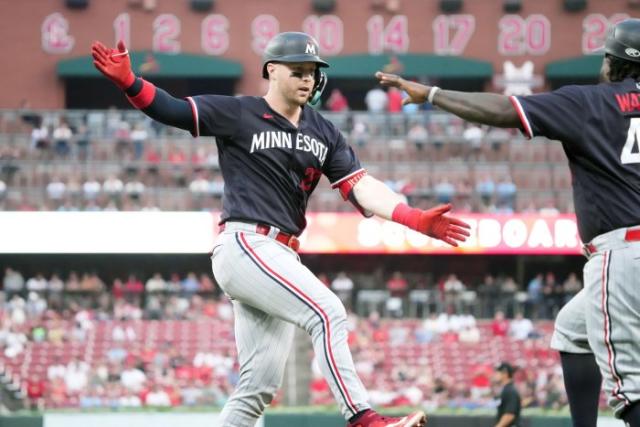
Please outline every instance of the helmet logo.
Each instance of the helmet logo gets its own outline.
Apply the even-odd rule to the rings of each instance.
[[[625,49],[625,52],[628,56],[636,58],[640,57],[640,51],[634,48],[629,48]]]
[[[305,53],[307,54],[316,55],[316,48],[314,44],[312,43],[307,43],[306,46]],[[638,56],[640,56],[640,52],[636,51],[638,54]]]

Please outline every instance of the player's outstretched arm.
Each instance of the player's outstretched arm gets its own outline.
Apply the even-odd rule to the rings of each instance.
[[[354,196],[363,209],[383,218],[399,223],[429,236],[443,241],[453,246],[458,246],[458,242],[464,242],[469,235],[469,224],[445,214],[451,210],[451,204],[442,205],[426,210],[412,208],[406,204],[404,196],[394,192],[382,182],[366,174],[353,187]]]
[[[136,77],[132,69],[129,53],[124,43],[119,41],[116,49],[106,47],[102,42],[97,41],[92,44],[92,56],[95,67],[118,87],[125,92],[131,104],[152,118],[168,125],[181,128],[193,132],[194,121],[191,107],[187,101],[173,97],[166,92],[141,78]]]
[[[516,128],[522,126],[517,112],[508,96],[489,93],[471,93],[446,90],[442,90],[434,86],[427,86],[419,83],[406,80],[399,76],[387,73],[377,72],[375,76],[383,86],[389,86],[396,87],[406,92],[408,96],[403,100],[403,104],[429,102],[468,121],[499,127]]]

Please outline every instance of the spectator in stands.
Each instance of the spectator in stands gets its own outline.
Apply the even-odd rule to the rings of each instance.
[[[207,293],[214,292],[216,291],[216,287],[214,283],[209,274],[205,273],[202,273],[199,278],[199,292],[202,293]]]
[[[386,92],[379,87],[380,86],[375,86],[367,92],[365,97],[365,101],[367,108],[370,113],[379,114],[385,112],[387,106],[388,100]]]
[[[26,394],[28,399],[29,405],[31,410],[44,410],[44,398],[46,387],[46,381],[38,374],[36,373],[26,380]]]
[[[461,312],[462,306],[462,296],[466,289],[466,286],[459,279],[456,274],[450,274],[444,282],[443,281],[442,289],[444,296],[446,306],[452,309],[456,312]]]
[[[57,127],[54,129],[53,134],[54,148],[57,155],[61,157],[67,157],[70,152],[70,142],[73,137],[73,133],[66,119],[67,118],[62,117]]]
[[[402,112],[402,102],[403,96],[401,91],[396,88],[388,88],[387,95],[387,111],[390,113],[398,113]]]
[[[479,197],[482,204],[481,209],[482,212],[491,212],[496,209],[493,203],[493,198],[495,190],[495,184],[490,174],[484,172],[476,181],[476,185],[475,190]]]
[[[31,148],[38,151],[38,157],[42,158],[43,156],[47,155],[51,146],[50,133],[49,127],[45,125],[41,119],[37,120],[39,122],[33,129],[31,133]]]
[[[459,341],[464,343],[471,344],[478,343],[480,340],[480,331],[476,326],[472,325],[465,325],[458,333],[459,337]]]
[[[121,117],[117,123],[114,135],[115,143],[116,141],[115,150],[116,154],[121,158],[125,158],[131,151],[131,124]]]
[[[137,393],[141,391],[144,385],[147,380],[147,378],[144,372],[136,367],[134,363],[129,363],[127,367],[121,374],[121,384],[129,390],[135,393]]]
[[[403,274],[399,271],[395,271],[386,283],[386,288],[390,293],[392,297],[405,298],[409,287],[408,283]]]
[[[181,290],[183,295],[189,297],[199,291],[200,284],[197,277],[194,272],[189,272],[185,278],[181,282]]]
[[[171,406],[171,401],[166,391],[156,384],[152,389],[147,395],[146,400],[146,405],[148,406],[163,407],[167,407]]]
[[[134,274],[130,274],[127,280],[124,285],[124,289],[125,295],[129,301],[138,301],[144,291],[144,286],[141,280]]]
[[[66,330],[58,319],[53,319],[50,328],[49,326],[48,337],[49,342],[57,346],[60,346],[66,340],[66,336],[67,332]]]
[[[543,274],[538,272],[530,281],[527,287],[527,305],[529,308],[529,312],[531,317],[536,318],[539,316],[539,312],[543,302]]]
[[[64,181],[58,176],[54,175],[46,187],[46,191],[49,199],[53,202],[58,206],[63,200],[66,193],[66,185]]]
[[[568,276],[562,286],[563,288],[564,295],[563,299],[563,303],[566,303],[582,289],[582,283],[579,278],[577,274],[572,272]]]
[[[172,273],[166,287],[167,291],[173,293],[177,293],[181,291],[181,281],[180,276],[176,273]]]
[[[353,125],[353,129],[351,130],[350,137],[353,144],[359,147],[364,147],[370,138],[370,134],[367,123],[359,119],[356,119]]]
[[[326,103],[327,108],[332,112],[341,112],[348,111],[349,109],[348,103],[347,99],[338,88],[334,88],[331,93]]]
[[[91,140],[89,130],[87,126],[83,123],[78,126],[76,135],[75,139],[75,143],[77,147],[77,159],[83,161],[88,160],[91,156]]]
[[[28,295],[25,308],[26,309],[26,313],[29,319],[39,319],[43,315],[47,308],[47,303],[46,299],[42,296],[35,292],[31,291]]]
[[[338,274],[331,283],[331,288],[334,292],[341,300],[347,309],[351,307],[352,301],[352,297],[354,286],[352,279],[344,272],[339,272]]]
[[[10,267],[6,267],[4,276],[3,281],[3,288],[5,295],[7,301],[11,299],[15,294],[19,294],[23,291],[25,283],[24,279],[21,273],[15,270]]]
[[[102,186],[94,176],[89,176],[87,180],[83,183],[82,188],[85,200],[92,201],[96,200],[100,193],[101,192]]]
[[[153,276],[148,279],[145,285],[146,293],[165,292],[167,284],[160,273],[156,272]]]
[[[451,183],[447,177],[441,177],[438,182],[434,187],[434,191],[437,203],[441,203],[443,204],[450,203],[456,194],[455,186]]]
[[[26,304],[25,300],[21,297],[16,294],[8,301],[7,307],[8,315],[9,313],[10,324],[16,326],[24,324],[26,321]]]
[[[80,282],[80,290],[87,292],[98,293],[104,290],[105,286],[104,282],[98,277],[96,273],[84,273]]]
[[[112,340],[116,342],[123,342],[127,341],[134,342],[136,339],[136,335],[135,331],[131,325],[127,323],[122,323],[114,326],[112,330]]]
[[[462,134],[462,138],[469,147],[474,160],[481,160],[481,154],[482,144],[485,134],[484,130],[476,124],[472,123],[466,123],[465,128]]]
[[[5,182],[1,180],[0,181],[0,203],[5,198],[7,191],[7,186]]]
[[[499,182],[496,187],[496,202],[497,208],[500,212],[509,213],[513,213],[514,211],[516,194],[517,192],[517,187],[512,181],[510,175],[505,174],[501,178]]]
[[[146,186],[138,178],[134,178],[127,182],[124,186],[124,191],[127,196],[131,199],[135,201],[140,200],[146,189]]]
[[[60,378],[64,379],[66,372],[66,365],[62,364],[60,356],[54,356],[51,363],[47,369],[47,378],[50,382],[56,379],[56,378]]]
[[[122,194],[124,190],[124,184],[117,176],[112,174],[104,181],[102,188],[104,193],[112,200],[119,202],[121,198]]]
[[[182,405],[187,406],[195,406],[201,404],[201,400],[204,394],[203,387],[204,389],[204,385],[201,380],[189,381],[183,380],[178,384],[178,388],[180,392],[180,398]]]
[[[495,313],[494,319],[491,324],[491,328],[493,335],[499,337],[506,337],[509,329],[509,322],[505,319],[504,312],[498,309]]]
[[[142,406],[142,402],[139,396],[133,393],[124,390],[124,394],[119,398],[119,406],[125,408],[138,408]]]
[[[518,291],[519,286],[511,276],[507,276],[502,279],[500,284],[501,298],[501,303],[505,310],[508,316],[513,316],[515,301],[515,296]]]
[[[201,171],[196,174],[196,176],[189,185],[189,189],[191,193],[195,196],[199,198],[211,193],[210,192],[210,184],[207,178],[207,174],[208,175],[206,171]]]
[[[511,320],[509,327],[509,335],[517,340],[524,340],[528,338],[533,334],[534,330],[533,324],[530,319],[524,317],[523,312],[518,312],[513,320]]]
[[[417,150],[422,150],[427,144],[429,139],[429,135],[426,127],[419,122],[415,122],[410,128],[407,133],[407,138],[409,142],[414,144]]]
[[[215,174],[213,179],[210,181],[210,185],[209,192],[212,196],[218,198],[218,199],[222,197],[224,190],[224,181],[221,174],[217,173],[218,174]]]
[[[77,358],[72,359],[66,367],[64,379],[66,389],[68,394],[76,394],[82,392],[85,388],[88,382],[89,365],[85,362],[76,357]]]
[[[136,123],[132,131],[130,136],[133,146],[133,158],[136,160],[141,160],[144,150],[144,146],[148,137],[148,133],[143,123]]]
[[[42,273],[38,272],[34,277],[28,279],[26,283],[26,289],[31,292],[44,293],[48,290],[48,282]]]
[[[547,272],[545,276],[543,288],[543,297],[545,318],[554,318],[561,305],[562,297],[562,287],[556,280],[554,272]]]

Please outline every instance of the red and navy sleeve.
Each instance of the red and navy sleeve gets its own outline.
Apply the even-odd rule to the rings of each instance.
[[[192,133],[193,137],[204,136],[231,137],[235,135],[238,129],[238,125],[241,121],[241,114],[242,110],[240,100],[235,97],[219,95],[201,95],[186,98],[190,105],[193,117],[193,128]]]
[[[527,137],[543,136],[552,139],[570,142],[580,140],[588,112],[584,94],[579,86],[566,86],[552,92],[526,96],[511,96],[510,99],[521,120],[521,128]]]
[[[336,136],[332,151],[329,156],[323,167],[323,172],[329,180],[333,189],[338,189],[343,199],[350,201],[364,216],[371,216],[372,214],[364,210],[358,203],[353,194],[353,188],[360,179],[366,175],[366,171],[361,165],[353,149],[348,145],[340,132],[336,130]]]

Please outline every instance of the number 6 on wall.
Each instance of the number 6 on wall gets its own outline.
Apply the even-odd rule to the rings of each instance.
[[[621,154],[621,164],[631,164],[640,163],[640,146],[638,140],[638,135],[640,132],[640,118],[631,118],[630,122],[630,126],[628,132],[626,141]],[[634,147],[638,147],[634,153]]]

